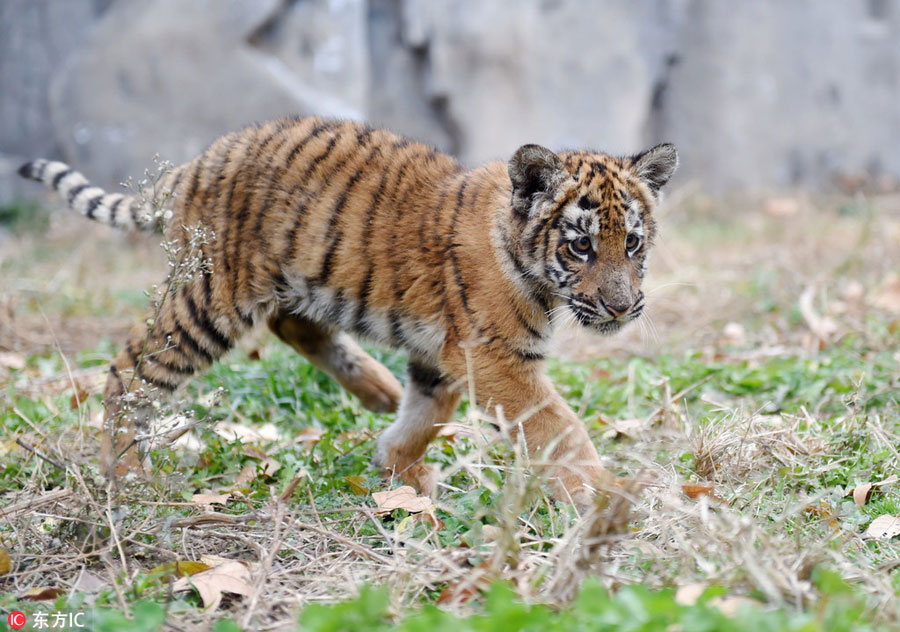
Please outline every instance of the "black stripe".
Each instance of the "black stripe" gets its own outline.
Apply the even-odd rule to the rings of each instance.
[[[389,318],[391,329],[391,335],[394,342],[399,346],[406,346],[408,340],[402,330],[399,311],[395,309],[391,309],[389,312]]]
[[[295,219],[288,233],[287,251],[281,259],[290,263],[294,259],[296,252],[296,236],[302,226],[311,200],[311,193],[308,189],[302,197],[295,212]],[[341,134],[339,128],[330,139],[325,149],[315,158],[311,162],[303,172],[296,187],[291,190],[290,198],[308,185],[308,181],[321,161],[327,158],[333,150]]]
[[[189,364],[185,366],[178,366],[162,359],[159,356],[155,355],[148,358],[155,363],[171,373],[174,373],[180,375],[191,375],[195,372],[195,368]]]
[[[544,334],[536,329],[529,323],[524,315],[514,306],[514,313],[519,323],[529,334],[532,338],[536,338],[542,340],[545,338]]]
[[[296,144],[287,157],[285,171],[290,170],[294,160],[310,141],[319,136],[322,132],[334,125],[332,122],[323,122],[317,125]]]
[[[193,338],[184,327],[176,315],[174,315],[173,318],[175,328],[179,335],[179,344],[185,344],[197,355],[201,357],[206,361],[210,363],[214,361],[215,357],[198,343],[198,341]]]
[[[330,276],[334,257],[343,239],[343,231],[338,228],[339,221],[350,193],[361,177],[364,171],[370,164],[375,155],[381,152],[376,147],[366,158],[362,166],[358,168],[350,179],[336,202],[331,214],[326,235],[335,233],[326,251],[317,281],[321,285],[326,284]]]
[[[84,190],[90,186],[88,183],[83,183],[85,184],[78,185],[71,190],[70,191],[67,198],[69,205],[71,205],[76,197]]]
[[[411,382],[415,384],[421,393],[428,397],[433,397],[435,391],[445,380],[441,371],[433,367],[411,360],[408,365],[408,372]]]
[[[87,218],[94,219],[95,217],[95,212],[105,194],[106,193],[102,193],[97,196],[93,198],[88,202],[87,207],[85,214]]]
[[[64,170],[55,176],[52,181],[52,186],[54,189],[58,189],[60,182],[66,177],[74,172],[73,168],[69,167]]]
[[[208,339],[219,347],[223,351],[231,347],[231,340],[218,329],[211,321],[206,314],[200,311],[191,293],[185,292],[187,299],[188,310],[191,318],[198,328],[200,328]]]
[[[117,226],[117,216],[118,208],[121,204],[126,198],[123,196],[118,199],[113,205],[110,210],[110,225]]]
[[[144,371],[143,365],[138,372],[140,379],[145,382],[156,388],[168,391],[175,391],[179,383],[173,384],[170,382],[149,376]]]
[[[516,356],[525,361],[541,361],[545,359],[544,354],[532,352],[519,349],[515,349],[514,352]]]
[[[373,268],[371,262],[369,262],[367,269],[357,300],[358,301],[355,316],[355,329],[361,333],[368,333],[369,329],[366,319],[368,314],[368,298],[371,291]]]

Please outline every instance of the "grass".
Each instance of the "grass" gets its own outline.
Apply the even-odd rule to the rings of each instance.
[[[392,417],[374,414],[269,335],[256,336],[186,388],[171,413],[193,427],[175,443],[160,442],[152,457],[158,475],[150,482],[123,479],[115,490],[98,474],[95,450],[102,413],[100,394],[106,365],[145,303],[133,288],[158,282],[157,246],[91,227],[92,240],[68,236],[83,220],[52,215],[47,234],[25,233],[0,251],[0,547],[10,553],[11,569],[0,577],[0,609],[26,612],[84,611],[95,630],[120,629],[127,618],[148,630],[379,629],[395,624],[401,629],[890,630],[900,623],[900,542],[863,537],[875,517],[900,512],[900,484],[879,486],[861,507],[849,496],[855,486],[900,473],[900,332],[889,301],[892,275],[899,273],[897,200],[846,201],[803,202],[793,218],[771,217],[751,206],[742,213],[723,214],[707,199],[689,198],[670,206],[650,283],[654,329],[635,329],[613,339],[592,339],[576,331],[561,332],[550,374],[570,404],[582,415],[606,465],[623,478],[639,480],[632,503],[601,504],[585,514],[551,501],[536,480],[524,474],[522,450],[499,440],[483,416],[464,402],[458,416],[462,426],[434,442],[427,456],[443,470],[432,518],[420,519],[402,509],[380,514],[370,493],[398,485],[379,479],[369,462],[376,438]],[[195,590],[178,591],[171,561],[219,561],[224,558],[246,562],[248,595],[227,594],[210,610]],[[398,376],[406,365],[403,354],[372,350]],[[230,489],[226,504],[202,505],[193,496]],[[58,588],[37,602],[22,598],[35,588]],[[702,486],[706,493],[687,495],[684,484]],[[812,314],[800,304],[810,287]]]

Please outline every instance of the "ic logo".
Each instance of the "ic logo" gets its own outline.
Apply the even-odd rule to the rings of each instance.
[[[26,617],[24,613],[20,611],[12,611],[8,616],[8,623],[11,628],[15,629],[19,629],[23,628],[26,622]]]

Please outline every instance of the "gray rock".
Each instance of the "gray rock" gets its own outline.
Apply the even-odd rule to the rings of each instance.
[[[356,116],[360,113],[330,93],[311,90],[276,58],[251,46],[247,40],[282,8],[278,0],[167,0],[137,1],[127,0],[116,3],[97,25],[88,43],[58,72],[51,89],[51,108],[58,141],[65,157],[87,172],[96,183],[110,188],[130,175],[140,176],[156,154],[177,164],[197,155],[216,137],[254,122],[284,115],[313,113],[341,116]]]
[[[660,104],[660,130],[681,148],[683,176],[696,178],[714,189],[799,186],[827,187],[832,177],[838,173],[887,172],[900,177],[900,58],[900,6],[891,0],[863,3],[838,0],[805,0],[794,2],[763,0],[736,3],[699,0],[692,3],[677,46],[677,63],[672,66]]]

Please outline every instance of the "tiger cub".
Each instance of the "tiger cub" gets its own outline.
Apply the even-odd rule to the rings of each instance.
[[[641,315],[646,302],[640,288],[656,227],[652,212],[678,161],[674,145],[663,144],[631,157],[620,158],[590,151],[553,152],[535,144],[521,146],[507,163],[492,162],[471,170],[432,148],[359,123],[318,118],[282,118],[218,138],[202,155],[168,173],[159,186],[172,193],[162,210],[137,197],[102,191],[65,163],[39,159],[21,166],[20,174],[56,189],[74,210],[94,220],[123,229],[162,230],[170,242],[185,243],[192,227],[204,227],[210,236],[200,248],[209,265],[175,291],[152,322],[138,326],[112,364],[104,397],[108,430],[106,467],[124,454],[122,462],[136,467],[137,412],[122,415],[122,395],[137,388],[171,393],[189,377],[209,367],[258,321],[265,319],[273,332],[377,412],[399,410],[396,420],[379,438],[374,461],[386,474],[396,475],[428,494],[434,485],[433,469],[422,463],[426,447],[457,409],[461,384],[471,377],[478,405],[494,412],[500,405],[513,437],[522,431],[529,454],[545,463],[557,498],[582,502],[608,478],[585,428],[545,374],[544,357],[552,333],[551,312],[566,308],[583,327],[610,334]],[[404,387],[349,335],[408,350],[408,378]]]

